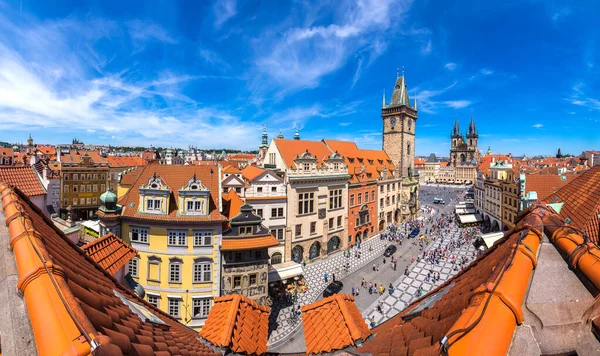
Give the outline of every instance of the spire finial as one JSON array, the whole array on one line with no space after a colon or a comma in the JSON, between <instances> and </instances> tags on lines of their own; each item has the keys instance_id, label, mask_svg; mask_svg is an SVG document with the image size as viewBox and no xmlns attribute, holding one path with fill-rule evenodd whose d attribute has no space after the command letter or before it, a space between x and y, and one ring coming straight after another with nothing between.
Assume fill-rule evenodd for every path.
<instances>
[{"instance_id":1,"label":"spire finial","mask_svg":"<svg viewBox=\"0 0 600 356\"><path fill-rule=\"evenodd\" d=\"M397 79L399 76L399 67L397 67L397 74L396 72L397 75Z\"/></svg>"},{"instance_id":2,"label":"spire finial","mask_svg":"<svg viewBox=\"0 0 600 356\"><path fill-rule=\"evenodd\" d=\"M402 76L404 76L404 66L402 66Z\"/></svg>"}]
</instances>

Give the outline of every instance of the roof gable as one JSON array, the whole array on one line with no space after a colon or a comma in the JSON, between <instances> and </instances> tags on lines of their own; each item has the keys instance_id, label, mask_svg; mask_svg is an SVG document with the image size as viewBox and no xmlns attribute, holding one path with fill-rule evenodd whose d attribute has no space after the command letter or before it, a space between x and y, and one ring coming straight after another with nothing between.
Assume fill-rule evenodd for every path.
<instances>
[{"instance_id":1,"label":"roof gable","mask_svg":"<svg viewBox=\"0 0 600 356\"><path fill-rule=\"evenodd\" d=\"M33 167L29 166L22 167L0 167L0 181L7 184L18 188L29 197L37 196L46 194L46 191L35 172Z\"/></svg>"},{"instance_id":2,"label":"roof gable","mask_svg":"<svg viewBox=\"0 0 600 356\"><path fill-rule=\"evenodd\" d=\"M120 238L112 233L110 233L82 247L85 252L89 256L104 269L114 276L121 268L137 255L137 250L127 244Z\"/></svg>"}]
</instances>

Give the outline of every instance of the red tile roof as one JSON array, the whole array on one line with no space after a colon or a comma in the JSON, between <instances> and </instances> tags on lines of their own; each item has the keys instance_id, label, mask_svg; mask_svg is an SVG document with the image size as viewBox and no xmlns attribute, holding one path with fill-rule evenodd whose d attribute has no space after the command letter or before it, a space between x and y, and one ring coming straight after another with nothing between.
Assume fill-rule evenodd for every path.
<instances>
[{"instance_id":1,"label":"red tile roof","mask_svg":"<svg viewBox=\"0 0 600 356\"><path fill-rule=\"evenodd\" d=\"M147 160L146 160L141 157L137 156L108 156L107 159L109 167L115 168L116 167L136 167L143 166L147 164Z\"/></svg>"},{"instance_id":2,"label":"red tile roof","mask_svg":"<svg viewBox=\"0 0 600 356\"><path fill-rule=\"evenodd\" d=\"M330 140L322 140L332 152L337 152L342 156L348 168L348 172L351 176L349 183L357 183L360 181L375 181L380 177L380 173L387 167L390 176L395 168L386 152L379 150L367 150L359 149L354 142Z\"/></svg>"},{"instance_id":3,"label":"red tile roof","mask_svg":"<svg viewBox=\"0 0 600 356\"><path fill-rule=\"evenodd\" d=\"M34 171L34 168L30 166L25 166L23 167L0 167L0 182L19 188L23 193L31 197L47 194L37 175Z\"/></svg>"},{"instance_id":4,"label":"red tile roof","mask_svg":"<svg viewBox=\"0 0 600 356\"><path fill-rule=\"evenodd\" d=\"M599 226L598 213L600 213L600 166L596 166L583 173L577 175L559 190L541 199L538 192L538 199L542 200L546 203L564 203L560 212L560 217L572 219L571 225L586 232L591 240L598 244L600 243L598 228Z\"/></svg>"},{"instance_id":5,"label":"red tile roof","mask_svg":"<svg viewBox=\"0 0 600 356\"><path fill-rule=\"evenodd\" d=\"M255 166L246 166L241 172L243 177L249 181L253 181L254 179L258 177L266 171L266 170L260 168Z\"/></svg>"},{"instance_id":6,"label":"red tile roof","mask_svg":"<svg viewBox=\"0 0 600 356\"><path fill-rule=\"evenodd\" d=\"M103 355L221 355L199 340L198 334L147 302L122 285L67 238L27 197L0 184L3 205L11 236L11 240L20 278L17 286L23 293L39 355L53 355L66 353L91 354L90 338L100 344L94 354ZM115 295L115 291L134 303L146 309L167 325L161 325L143 320ZM51 273L41 273L46 267ZM33 235L25 234L26 229ZM15 219L20 214L24 217Z\"/></svg>"},{"instance_id":7,"label":"red tile roof","mask_svg":"<svg viewBox=\"0 0 600 356\"><path fill-rule=\"evenodd\" d=\"M137 255L137 250L127 244L120 238L112 233L110 233L82 247L86 254L113 276L118 273L120 269Z\"/></svg>"},{"instance_id":8,"label":"red tile roof","mask_svg":"<svg viewBox=\"0 0 600 356\"><path fill-rule=\"evenodd\" d=\"M294 159L307 151L317 159L317 164L322 164L324 159L328 159L332 153L324 143L319 141L295 140L273 139L281 155L283 160L287 167L294 167Z\"/></svg>"},{"instance_id":9,"label":"red tile roof","mask_svg":"<svg viewBox=\"0 0 600 356\"><path fill-rule=\"evenodd\" d=\"M539 200L543 200L556 191L571 182L575 176L571 174L567 175L552 175L547 174L539 175L535 174L531 175L526 175L525 184L525 192L531 192L535 191Z\"/></svg>"},{"instance_id":10,"label":"red tile roof","mask_svg":"<svg viewBox=\"0 0 600 356\"><path fill-rule=\"evenodd\" d=\"M137 179L139 175L143 170L141 167L135 167L137 168L133 168L122 174L119 183L121 185L127 186L131 186Z\"/></svg>"},{"instance_id":11,"label":"red tile roof","mask_svg":"<svg viewBox=\"0 0 600 356\"><path fill-rule=\"evenodd\" d=\"M354 303L355 297L344 294L336 294L315 303L308 305L302 306L302 320L307 354L316 354L338 350L353 345L358 341L363 342L372 334L364 321L360 312Z\"/></svg>"},{"instance_id":12,"label":"red tile roof","mask_svg":"<svg viewBox=\"0 0 600 356\"><path fill-rule=\"evenodd\" d=\"M48 146L37 146L37 150L48 156L54 156L56 153L56 151L54 147Z\"/></svg>"},{"instance_id":13,"label":"red tile roof","mask_svg":"<svg viewBox=\"0 0 600 356\"><path fill-rule=\"evenodd\" d=\"M222 173L236 174L241 173L240 169L238 167L229 165L228 166L224 166L222 169Z\"/></svg>"},{"instance_id":14,"label":"red tile roof","mask_svg":"<svg viewBox=\"0 0 600 356\"><path fill-rule=\"evenodd\" d=\"M233 238L223 237L222 241L222 245L221 249L224 251L245 250L249 249L264 248L278 246L279 242L274 236L270 234L265 236L239 237Z\"/></svg>"},{"instance_id":15,"label":"red tile roof","mask_svg":"<svg viewBox=\"0 0 600 356\"><path fill-rule=\"evenodd\" d=\"M229 348L233 351L238 353L255 354L263 354L267 351L268 321L270 311L269 307L263 306L251 299L237 294L234 294L226 296L220 297L214 299L214 304L204 325L199 335L215 346L222 348Z\"/></svg>"},{"instance_id":16,"label":"red tile roof","mask_svg":"<svg viewBox=\"0 0 600 356\"><path fill-rule=\"evenodd\" d=\"M60 160L63 164L67 163L68 164L78 164L80 161L82 156L86 154L90 157L93 163L99 163L97 164L107 163L106 158L102 157L98 151L88 150L72 150L67 154L61 154Z\"/></svg>"},{"instance_id":17,"label":"red tile roof","mask_svg":"<svg viewBox=\"0 0 600 356\"><path fill-rule=\"evenodd\" d=\"M172 222L193 221L199 222L222 221L226 218L220 213L218 200L219 196L219 178L217 166L168 165L152 164L148 164L142 168L142 170L126 194L118 201L123 207L123 216L149 220ZM191 216L179 215L177 211L177 203L180 189L185 186L194 175L210 190L209 205L209 214L206 216L189 215ZM162 181L171 189L169 203L169 211L167 215L150 214L138 212L138 207L140 199L139 187L147 183L154 174L161 177Z\"/></svg>"},{"instance_id":18,"label":"red tile roof","mask_svg":"<svg viewBox=\"0 0 600 356\"><path fill-rule=\"evenodd\" d=\"M14 150L11 148L4 148L0 147L0 156L6 156L13 157L14 153Z\"/></svg>"}]
</instances>

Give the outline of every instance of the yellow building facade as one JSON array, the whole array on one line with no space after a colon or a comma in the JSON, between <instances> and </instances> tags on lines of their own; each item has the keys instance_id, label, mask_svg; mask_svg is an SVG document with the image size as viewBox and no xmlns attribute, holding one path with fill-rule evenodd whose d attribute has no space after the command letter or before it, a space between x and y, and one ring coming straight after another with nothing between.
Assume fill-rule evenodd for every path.
<instances>
[{"instance_id":1,"label":"yellow building facade","mask_svg":"<svg viewBox=\"0 0 600 356\"><path fill-rule=\"evenodd\" d=\"M129 188L118 201L123 210L121 217L121 237L138 251L138 256L130 262L129 272L133 280L143 287L146 300L178 319L187 326L198 329L203 326L212 305L213 299L220 295L220 250L222 235L222 224L226 219L221 213L220 180L218 176L219 166L175 166L150 164L146 166Z\"/></svg>"}]
</instances>

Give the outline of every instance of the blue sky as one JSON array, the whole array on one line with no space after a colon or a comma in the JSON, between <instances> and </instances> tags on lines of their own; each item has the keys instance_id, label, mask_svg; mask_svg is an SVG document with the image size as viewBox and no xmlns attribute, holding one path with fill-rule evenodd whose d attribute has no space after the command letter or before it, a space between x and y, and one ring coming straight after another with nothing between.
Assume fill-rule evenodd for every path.
<instances>
[{"instance_id":1,"label":"blue sky","mask_svg":"<svg viewBox=\"0 0 600 356\"><path fill-rule=\"evenodd\" d=\"M381 148L381 105L383 89L390 95L399 66L404 68L410 96L419 98L416 153L448 155L450 130L457 115L464 130L473 114L480 134L480 149L515 154L554 154L559 146L564 153L600 148L599 117L600 107L598 2L526 1L489 2L485 1L233 1L66 1L0 0L0 141L25 141L30 132L37 142L68 143L75 136L88 143L187 147L188 143L203 147L257 148L264 123L273 138L281 129L286 137L291 137L297 125L303 139L351 139L364 148Z\"/></svg>"}]
</instances>

